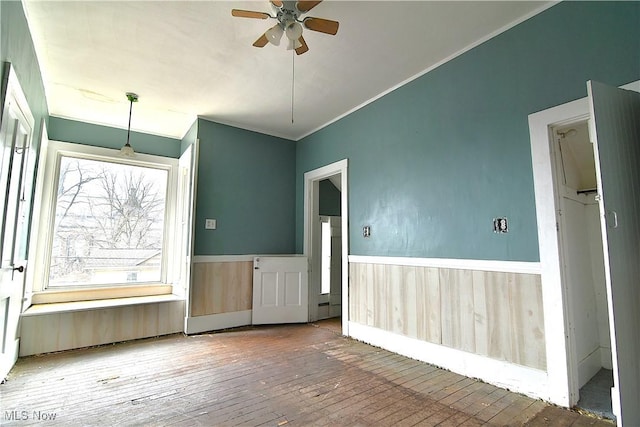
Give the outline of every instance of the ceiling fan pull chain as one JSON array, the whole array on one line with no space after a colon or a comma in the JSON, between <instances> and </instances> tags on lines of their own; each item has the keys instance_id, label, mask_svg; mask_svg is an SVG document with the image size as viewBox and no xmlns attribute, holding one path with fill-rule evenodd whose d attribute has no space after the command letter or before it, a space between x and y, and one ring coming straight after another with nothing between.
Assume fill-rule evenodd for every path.
<instances>
[{"instance_id":1,"label":"ceiling fan pull chain","mask_svg":"<svg viewBox=\"0 0 640 427\"><path fill-rule=\"evenodd\" d=\"M295 78L295 50L292 50L292 80L291 101L291 120L292 126L294 123L294 100Z\"/></svg>"}]
</instances>

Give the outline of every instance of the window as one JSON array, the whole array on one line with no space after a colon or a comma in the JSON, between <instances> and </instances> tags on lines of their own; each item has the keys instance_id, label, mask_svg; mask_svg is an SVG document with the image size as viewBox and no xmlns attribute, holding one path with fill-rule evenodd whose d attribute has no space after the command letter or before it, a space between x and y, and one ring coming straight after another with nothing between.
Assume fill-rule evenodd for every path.
<instances>
[{"instance_id":1,"label":"window","mask_svg":"<svg viewBox=\"0 0 640 427\"><path fill-rule=\"evenodd\" d=\"M160 282L162 277L160 260L162 256L168 170L60 155L58 171L58 179L50 256L48 287L60 287L139 282Z\"/></svg>"},{"instance_id":2,"label":"window","mask_svg":"<svg viewBox=\"0 0 640 427\"><path fill-rule=\"evenodd\" d=\"M171 237L175 229L174 214L177 160L140 154L132 159L120 158L115 150L50 141L43 157L44 169L37 179L42 201L38 226L35 257L38 267L33 274L33 291L50 294L61 290L61 299L69 299L69 291L113 288L139 288L133 296L158 293L154 286L169 285L173 263L171 254L174 249ZM120 296L116 291L107 298Z\"/></svg>"}]
</instances>

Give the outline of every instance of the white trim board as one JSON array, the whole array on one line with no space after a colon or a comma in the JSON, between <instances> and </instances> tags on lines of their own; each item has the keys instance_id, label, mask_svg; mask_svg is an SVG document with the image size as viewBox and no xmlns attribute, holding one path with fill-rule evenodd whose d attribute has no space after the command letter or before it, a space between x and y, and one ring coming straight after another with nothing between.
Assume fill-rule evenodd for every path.
<instances>
[{"instance_id":1,"label":"white trim board","mask_svg":"<svg viewBox=\"0 0 640 427\"><path fill-rule=\"evenodd\" d=\"M242 311L191 317L185 317L185 327L184 329L186 334L195 334L205 332L218 330L235 327L246 326L251 325L252 321L252 310L246 310Z\"/></svg>"},{"instance_id":2,"label":"white trim board","mask_svg":"<svg viewBox=\"0 0 640 427\"><path fill-rule=\"evenodd\" d=\"M183 297L172 294L132 297L92 300L87 300L56 303L45 303L32 305L22 313L22 317L54 314L83 311L99 310L129 306L136 306L148 304L154 304L178 302L184 301Z\"/></svg>"},{"instance_id":3,"label":"white trim board","mask_svg":"<svg viewBox=\"0 0 640 427\"><path fill-rule=\"evenodd\" d=\"M552 155L550 143L552 139L550 124L561 125L588 119L588 100L584 98L530 115L529 120L533 171L541 271L541 279L545 325L545 342L549 383L557 392L554 403L570 406L576 403L577 391L570 378L569 359L568 323L563 312L567 297L563 288L560 260L560 250L557 233L556 210L554 179L555 170L551 161Z\"/></svg>"},{"instance_id":4,"label":"white trim board","mask_svg":"<svg viewBox=\"0 0 640 427\"><path fill-rule=\"evenodd\" d=\"M233 262L238 262L253 261L253 258L257 255L201 255L193 257L193 263L210 263Z\"/></svg>"},{"instance_id":5,"label":"white trim board","mask_svg":"<svg viewBox=\"0 0 640 427\"><path fill-rule=\"evenodd\" d=\"M491 260L456 259L434 258L389 257L375 256L371 256L349 255L349 263L357 263L376 264L425 267L468 270L530 274L541 274L540 262L501 261Z\"/></svg>"},{"instance_id":6,"label":"white trim board","mask_svg":"<svg viewBox=\"0 0 640 427\"><path fill-rule=\"evenodd\" d=\"M550 400L547 375L544 371L509 363L427 342L353 322L349 322L349 336L353 338L364 342L407 357L434 365L471 378L478 378L488 383L536 398Z\"/></svg>"},{"instance_id":7,"label":"white trim board","mask_svg":"<svg viewBox=\"0 0 640 427\"><path fill-rule=\"evenodd\" d=\"M211 263L234 262L246 262L248 261L253 262L255 257L279 257L304 256L301 254L250 254L248 255L201 255L193 257L193 263Z\"/></svg>"}]
</instances>

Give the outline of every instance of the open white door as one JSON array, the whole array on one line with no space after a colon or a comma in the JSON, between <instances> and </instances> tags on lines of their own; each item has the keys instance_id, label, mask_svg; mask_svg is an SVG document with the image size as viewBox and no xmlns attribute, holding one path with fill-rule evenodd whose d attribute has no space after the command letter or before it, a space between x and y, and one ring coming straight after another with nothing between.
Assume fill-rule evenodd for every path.
<instances>
[{"instance_id":1,"label":"open white door","mask_svg":"<svg viewBox=\"0 0 640 427\"><path fill-rule=\"evenodd\" d=\"M331 248L330 269L330 281L329 304L329 317L338 317L342 315L342 236L341 217L330 217L331 231L331 237L330 244Z\"/></svg>"},{"instance_id":2,"label":"open white door","mask_svg":"<svg viewBox=\"0 0 640 427\"><path fill-rule=\"evenodd\" d=\"M178 271L177 283L174 284L174 294L179 294L185 297L185 313L184 332L187 333L187 328L188 320L191 316L191 294L190 290L192 266L193 244L193 235L194 231L193 222L195 207L195 203L197 168L197 163L199 148L199 140L196 140L194 144L190 145L181 156L179 160L179 176L178 201L179 205L176 228L180 231L180 264Z\"/></svg>"},{"instance_id":3,"label":"open white door","mask_svg":"<svg viewBox=\"0 0 640 427\"><path fill-rule=\"evenodd\" d=\"M26 259L26 242L29 202L31 198L30 185L25 186L27 180L32 178L26 174L32 172L28 158L31 148L34 120L12 69L10 69L6 93L1 93L4 100L4 107L1 118L0 135L0 291L0 382L4 379L17 359L19 347L19 322L24 294Z\"/></svg>"},{"instance_id":4,"label":"open white door","mask_svg":"<svg viewBox=\"0 0 640 427\"><path fill-rule=\"evenodd\" d=\"M252 324L267 324L304 323L308 321L308 264L307 257L301 256L271 256L254 258L253 298L252 317Z\"/></svg>"},{"instance_id":5,"label":"open white door","mask_svg":"<svg viewBox=\"0 0 640 427\"><path fill-rule=\"evenodd\" d=\"M605 265L613 359L614 388L612 392L613 408L619 426L640 426L640 406L637 401L640 394L640 261L637 257L640 253L640 93L605 86L596 82L588 82L588 87L591 121L590 133L594 143Z\"/></svg>"}]
</instances>

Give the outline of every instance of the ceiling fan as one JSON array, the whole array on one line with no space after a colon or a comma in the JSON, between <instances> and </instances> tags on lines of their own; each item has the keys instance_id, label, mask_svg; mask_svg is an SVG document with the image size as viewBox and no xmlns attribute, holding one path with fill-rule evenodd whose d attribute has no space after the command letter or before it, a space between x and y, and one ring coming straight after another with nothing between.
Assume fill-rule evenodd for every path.
<instances>
[{"instance_id":1,"label":"ceiling fan","mask_svg":"<svg viewBox=\"0 0 640 427\"><path fill-rule=\"evenodd\" d=\"M300 16L308 12L322 1L289 1L269 0L275 9L276 15L273 16L269 13L236 9L232 9L232 16L237 17L260 19L272 18L278 20L277 24L270 28L259 38L252 45L261 48L270 42L278 47L283 34L286 34L289 43L288 50L294 49L298 56L308 51L309 49L302 35L303 27L310 30L332 35L336 35L339 27L339 22L320 18L310 17L300 18Z\"/></svg>"}]
</instances>

